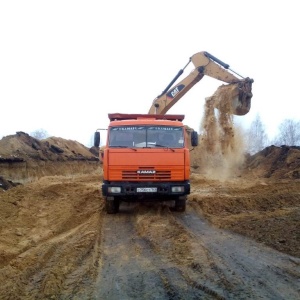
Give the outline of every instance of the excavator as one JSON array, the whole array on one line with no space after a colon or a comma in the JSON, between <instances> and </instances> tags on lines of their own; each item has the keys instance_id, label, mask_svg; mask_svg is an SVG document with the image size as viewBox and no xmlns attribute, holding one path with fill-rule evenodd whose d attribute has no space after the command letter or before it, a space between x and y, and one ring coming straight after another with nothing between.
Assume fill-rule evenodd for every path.
<instances>
[{"instance_id":1,"label":"excavator","mask_svg":"<svg viewBox=\"0 0 300 300\"><path fill-rule=\"evenodd\" d=\"M147 114L130 114L116 113L108 114L110 122L107 130L106 143L103 151L99 151L99 158L103 165L102 195L104 196L106 212L110 214L118 213L121 202L164 201L174 201L174 210L178 212L185 212L187 195L190 194L190 146L194 147L198 146L198 133L187 128L183 123L184 115L165 114L171 107L198 82L206 75L229 84L220 86L212 96L206 99L219 101L212 101L215 107L219 108L223 105L222 90L226 89L226 102L229 98L230 113L237 115L244 115L249 112L251 103L253 79L244 78L230 69L228 65L207 52L199 52L191 57L188 64L182 69L178 73L168 86L159 96L155 98ZM197 67L185 78L177 84L173 85L191 61ZM94 136L94 147L100 147L100 133L97 129ZM236 77L234 73L241 78Z\"/></svg>"},{"instance_id":2,"label":"excavator","mask_svg":"<svg viewBox=\"0 0 300 300\"><path fill-rule=\"evenodd\" d=\"M207 52L203 51L204 52L199 52L190 57L189 62L184 66L160 95L155 98L149 110L148 114L166 114L169 109L178 101L196 84L206 75L229 84L231 87L231 114L242 116L249 112L251 105L253 79L243 77L231 69L229 65ZM194 64L195 68L188 76L174 86L172 86L183 73L186 68L191 62ZM214 95L218 94L226 86L222 85L217 90Z\"/></svg>"}]
</instances>

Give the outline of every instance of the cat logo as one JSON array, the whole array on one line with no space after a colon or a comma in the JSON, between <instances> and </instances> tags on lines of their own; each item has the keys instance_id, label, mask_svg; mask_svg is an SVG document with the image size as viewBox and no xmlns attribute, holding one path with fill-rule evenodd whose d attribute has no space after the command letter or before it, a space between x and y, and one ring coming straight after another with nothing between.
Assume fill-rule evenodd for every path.
<instances>
[{"instance_id":1,"label":"cat logo","mask_svg":"<svg viewBox=\"0 0 300 300\"><path fill-rule=\"evenodd\" d=\"M154 170L137 170L137 174L154 174L157 172Z\"/></svg>"},{"instance_id":2,"label":"cat logo","mask_svg":"<svg viewBox=\"0 0 300 300\"><path fill-rule=\"evenodd\" d=\"M167 97L172 98L173 98L186 86L182 84L179 85L174 88L174 89L167 93Z\"/></svg>"}]
</instances>

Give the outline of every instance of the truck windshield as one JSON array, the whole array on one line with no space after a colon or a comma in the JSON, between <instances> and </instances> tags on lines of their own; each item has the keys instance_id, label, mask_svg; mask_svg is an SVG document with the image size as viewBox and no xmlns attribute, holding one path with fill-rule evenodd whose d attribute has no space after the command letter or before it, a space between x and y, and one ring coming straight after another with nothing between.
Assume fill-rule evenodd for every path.
<instances>
[{"instance_id":1,"label":"truck windshield","mask_svg":"<svg viewBox=\"0 0 300 300\"><path fill-rule=\"evenodd\" d=\"M184 148L184 140L183 129L182 127L168 126L119 126L117 127L111 127L109 133L109 147L122 147L145 148L163 147L178 148Z\"/></svg>"}]
</instances>

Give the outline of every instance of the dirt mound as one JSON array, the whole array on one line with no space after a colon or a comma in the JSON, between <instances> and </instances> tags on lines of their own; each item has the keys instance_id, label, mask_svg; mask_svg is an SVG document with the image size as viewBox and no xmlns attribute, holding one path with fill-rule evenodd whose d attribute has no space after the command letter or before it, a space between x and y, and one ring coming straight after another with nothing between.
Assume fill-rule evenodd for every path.
<instances>
[{"instance_id":1,"label":"dirt mound","mask_svg":"<svg viewBox=\"0 0 300 300\"><path fill-rule=\"evenodd\" d=\"M248 157L245 164L244 175L256 178L262 178L291 179L300 179L300 147L296 146L286 146L284 145L280 147L274 146L270 146L257 153L254 155Z\"/></svg>"},{"instance_id":2,"label":"dirt mound","mask_svg":"<svg viewBox=\"0 0 300 300\"><path fill-rule=\"evenodd\" d=\"M51 137L44 140L38 140L23 132L17 132L16 134L4 137L0 142L0 161L26 161L33 159L56 161L75 160L97 160L96 156L86 147L78 142L77 141L67 140L57 137Z\"/></svg>"},{"instance_id":3,"label":"dirt mound","mask_svg":"<svg viewBox=\"0 0 300 300\"><path fill-rule=\"evenodd\" d=\"M14 135L7 136L0 140L0 175L7 181L22 183L29 181L48 175L70 175L78 173L86 173L99 168L99 159L96 151L88 148L76 141L63 139L56 137L51 137L44 140L38 140L23 132L18 132Z\"/></svg>"},{"instance_id":4,"label":"dirt mound","mask_svg":"<svg viewBox=\"0 0 300 300\"><path fill-rule=\"evenodd\" d=\"M189 198L191 206L197 203L197 208L215 225L221 228L226 228L243 235L249 236L259 242L264 243L278 250L295 256L300 257L300 236L299 232L300 214L300 189L299 180L280 179L268 178L258 178L256 181L253 177L247 178L238 178L224 182L208 180L201 175L197 174L193 174L192 179L193 190Z\"/></svg>"}]
</instances>

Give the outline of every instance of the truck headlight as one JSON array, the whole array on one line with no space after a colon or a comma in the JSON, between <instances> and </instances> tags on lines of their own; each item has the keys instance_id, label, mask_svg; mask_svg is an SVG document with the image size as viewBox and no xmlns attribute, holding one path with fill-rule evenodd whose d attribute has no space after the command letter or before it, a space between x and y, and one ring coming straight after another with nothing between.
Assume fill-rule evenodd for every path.
<instances>
[{"instance_id":1,"label":"truck headlight","mask_svg":"<svg viewBox=\"0 0 300 300\"><path fill-rule=\"evenodd\" d=\"M177 193L184 192L184 186L175 186L171 187L172 194L173 193Z\"/></svg>"},{"instance_id":2,"label":"truck headlight","mask_svg":"<svg viewBox=\"0 0 300 300\"><path fill-rule=\"evenodd\" d=\"M108 187L108 192L111 193L120 193L121 191L121 187Z\"/></svg>"}]
</instances>

